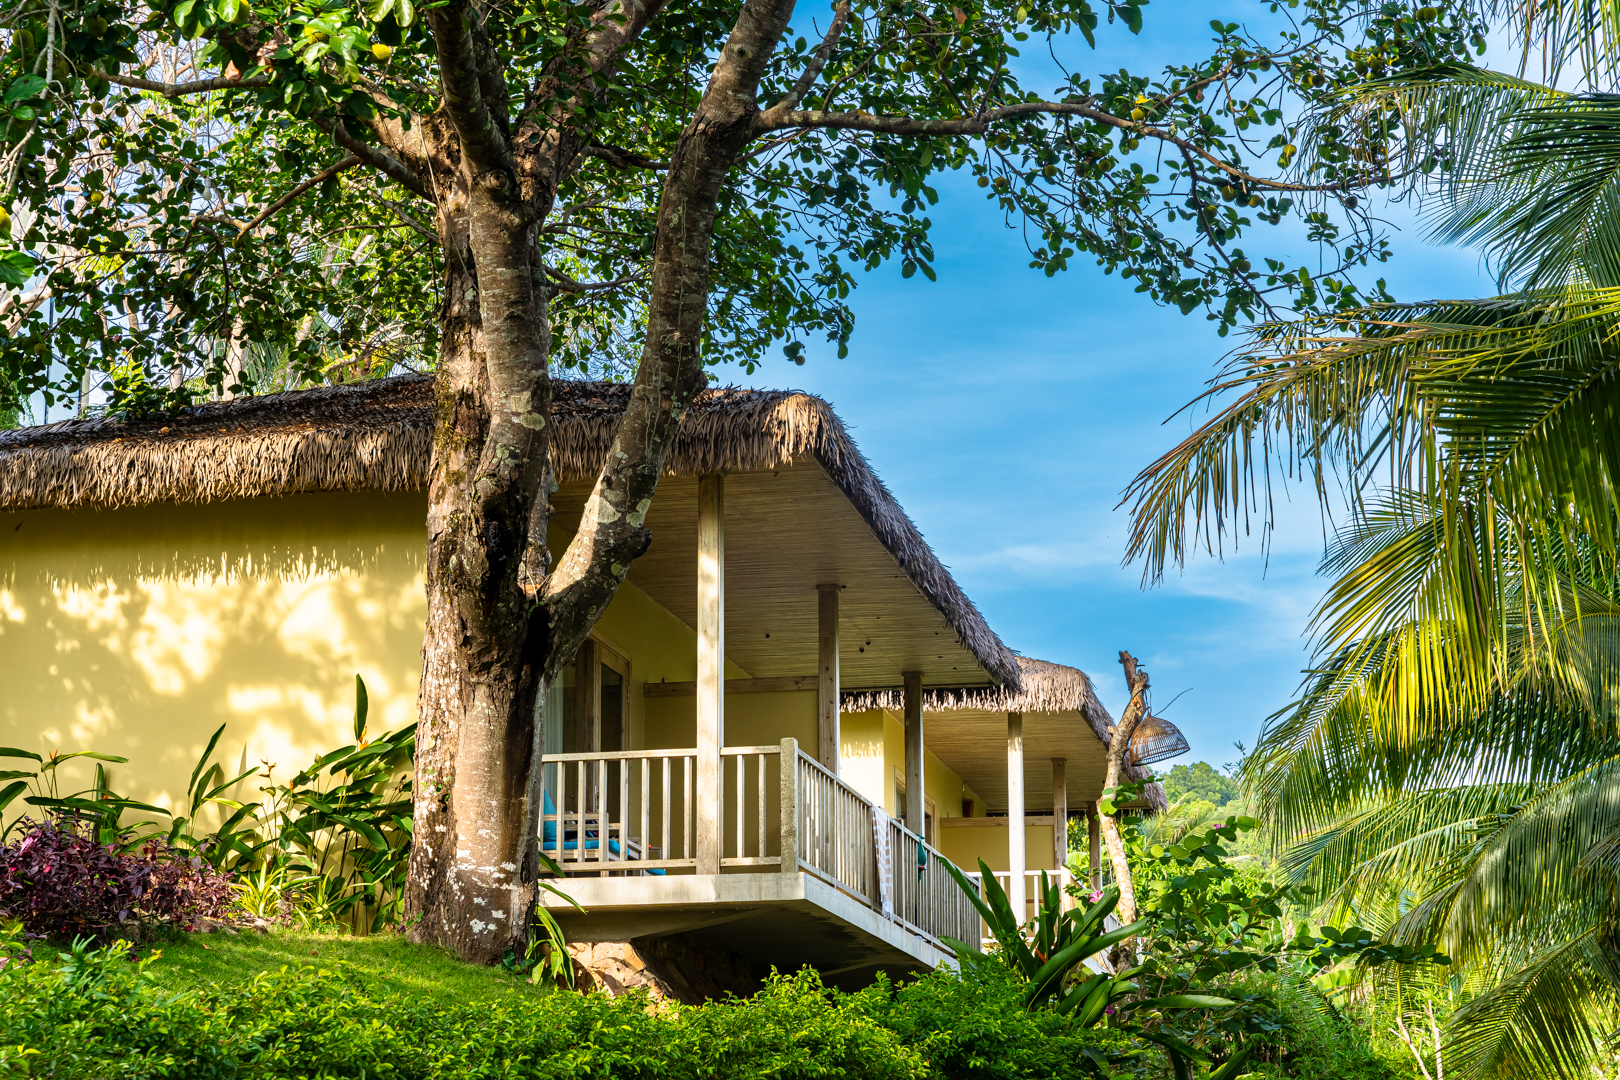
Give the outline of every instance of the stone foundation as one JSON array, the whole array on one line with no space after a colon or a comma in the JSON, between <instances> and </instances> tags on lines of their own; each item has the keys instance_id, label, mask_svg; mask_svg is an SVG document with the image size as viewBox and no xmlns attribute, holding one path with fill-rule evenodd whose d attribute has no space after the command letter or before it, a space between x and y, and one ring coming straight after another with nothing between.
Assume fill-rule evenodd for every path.
<instances>
[{"instance_id":1,"label":"stone foundation","mask_svg":"<svg viewBox=\"0 0 1620 1080\"><path fill-rule=\"evenodd\" d=\"M567 947L576 964L576 979L581 990L593 989L614 996L643 989L653 1002L678 1001L692 1005L729 996L746 997L757 991L762 981L750 963L735 955L699 941L670 938L648 938L622 942L574 943Z\"/></svg>"}]
</instances>

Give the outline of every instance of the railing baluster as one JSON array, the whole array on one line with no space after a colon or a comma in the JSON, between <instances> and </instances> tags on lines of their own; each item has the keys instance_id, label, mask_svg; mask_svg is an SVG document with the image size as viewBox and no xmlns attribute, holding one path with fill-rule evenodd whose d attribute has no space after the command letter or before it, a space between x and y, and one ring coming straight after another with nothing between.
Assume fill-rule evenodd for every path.
<instances>
[{"instance_id":1,"label":"railing baluster","mask_svg":"<svg viewBox=\"0 0 1620 1080\"><path fill-rule=\"evenodd\" d=\"M661 807L662 811L661 822L661 852L664 858L670 858L672 853L670 842L671 836L671 818L672 804L671 781L671 759L665 756L661 764Z\"/></svg>"},{"instance_id":2,"label":"railing baluster","mask_svg":"<svg viewBox=\"0 0 1620 1080\"><path fill-rule=\"evenodd\" d=\"M620 775L619 826L619 838L621 847L620 858L630 862L632 855L628 825L632 819L630 799L629 761L622 758L616 758L615 763L618 767Z\"/></svg>"},{"instance_id":3,"label":"railing baluster","mask_svg":"<svg viewBox=\"0 0 1620 1080\"><path fill-rule=\"evenodd\" d=\"M695 756L683 757L683 792L685 803L683 815L683 858L693 858L692 834L693 826L693 790L692 781Z\"/></svg>"},{"instance_id":4,"label":"railing baluster","mask_svg":"<svg viewBox=\"0 0 1620 1080\"><path fill-rule=\"evenodd\" d=\"M596 776L596 816L597 834L596 861L600 862L605 861L608 853L610 840L607 834L606 809L607 767L606 760L597 761Z\"/></svg>"},{"instance_id":5,"label":"railing baluster","mask_svg":"<svg viewBox=\"0 0 1620 1080\"><path fill-rule=\"evenodd\" d=\"M574 845L575 861L583 861L585 850L584 825L588 807L587 763L583 760L578 763L576 774L576 784Z\"/></svg>"},{"instance_id":6,"label":"railing baluster","mask_svg":"<svg viewBox=\"0 0 1620 1080\"><path fill-rule=\"evenodd\" d=\"M642 850L642 859L646 860L651 858L651 840L649 807L650 799L650 759L641 759L639 792L640 796L640 823L639 840ZM660 857L665 857L664 851L660 848Z\"/></svg>"},{"instance_id":7,"label":"railing baluster","mask_svg":"<svg viewBox=\"0 0 1620 1080\"><path fill-rule=\"evenodd\" d=\"M767 856L766 833L767 829L766 796L766 754L757 754L757 783L759 795L758 804L758 826L757 839L758 857L763 858Z\"/></svg>"}]
</instances>

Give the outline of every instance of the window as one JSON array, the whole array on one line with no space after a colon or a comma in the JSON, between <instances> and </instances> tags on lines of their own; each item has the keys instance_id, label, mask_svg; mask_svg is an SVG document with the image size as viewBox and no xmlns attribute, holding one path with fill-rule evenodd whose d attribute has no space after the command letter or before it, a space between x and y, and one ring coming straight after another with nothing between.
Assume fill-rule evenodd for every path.
<instances>
[{"instance_id":1,"label":"window","mask_svg":"<svg viewBox=\"0 0 1620 1080\"><path fill-rule=\"evenodd\" d=\"M575 753L610 753L626 749L629 741L629 663L622 655L593 638L584 642L573 662L566 666L550 688L545 711L544 753L548 755ZM556 764L544 767L546 790L561 790ZM615 782L607 792L612 808L616 810L620 790ZM594 798L596 770L588 770L588 798Z\"/></svg>"},{"instance_id":2,"label":"window","mask_svg":"<svg viewBox=\"0 0 1620 1080\"><path fill-rule=\"evenodd\" d=\"M937 809L934 800L925 796L924 801L924 820L923 839L932 846L936 846L937 837L936 828ZM894 771L894 798L895 811L893 816L903 819L905 814L905 799L907 787L904 772L897 767Z\"/></svg>"}]
</instances>

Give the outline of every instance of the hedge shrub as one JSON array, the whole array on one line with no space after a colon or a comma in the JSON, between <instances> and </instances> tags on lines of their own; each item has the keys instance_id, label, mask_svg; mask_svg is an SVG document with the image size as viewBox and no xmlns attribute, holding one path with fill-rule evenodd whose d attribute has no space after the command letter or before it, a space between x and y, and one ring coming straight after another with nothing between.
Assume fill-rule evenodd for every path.
<instances>
[{"instance_id":1,"label":"hedge shrub","mask_svg":"<svg viewBox=\"0 0 1620 1080\"><path fill-rule=\"evenodd\" d=\"M380 991L354 970L306 965L264 975L231 990L176 994L155 984L145 968L114 951L78 951L51 962L13 963L0 970L0 1076L85 1080L113 1077L183 1077L189 1080L482 1080L490 1078L707 1080L713 1078L896 1080L1057 1080L1104 1075L1097 1062L1130 1059L1130 1046L1115 1032L1073 1029L1053 1012L1023 1013L1014 981L969 984L949 973L935 973L898 988L884 981L852 995L826 989L813 971L773 977L754 999L650 1010L643 998L555 992L449 1006L417 995Z\"/></svg>"}]
</instances>

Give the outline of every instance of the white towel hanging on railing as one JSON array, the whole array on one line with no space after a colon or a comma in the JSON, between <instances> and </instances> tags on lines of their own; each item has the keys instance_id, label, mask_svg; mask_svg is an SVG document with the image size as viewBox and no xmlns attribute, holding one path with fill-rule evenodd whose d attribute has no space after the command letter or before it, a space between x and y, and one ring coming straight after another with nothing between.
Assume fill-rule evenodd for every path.
<instances>
[{"instance_id":1,"label":"white towel hanging on railing","mask_svg":"<svg viewBox=\"0 0 1620 1080\"><path fill-rule=\"evenodd\" d=\"M885 919L894 920L894 897L893 860L890 842L891 832L889 826L890 818L885 811L874 805L872 809L872 823L881 913Z\"/></svg>"}]
</instances>

